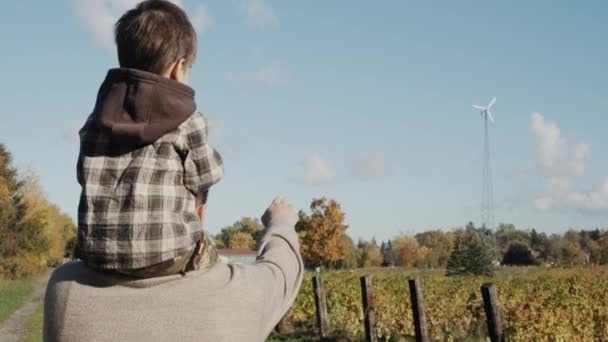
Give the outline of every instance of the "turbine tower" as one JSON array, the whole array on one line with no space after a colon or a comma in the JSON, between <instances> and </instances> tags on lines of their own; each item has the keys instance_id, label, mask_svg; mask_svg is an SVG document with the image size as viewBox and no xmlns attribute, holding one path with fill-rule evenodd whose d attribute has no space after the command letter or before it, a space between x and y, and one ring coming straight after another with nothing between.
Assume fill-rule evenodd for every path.
<instances>
[{"instance_id":1,"label":"turbine tower","mask_svg":"<svg viewBox=\"0 0 608 342\"><path fill-rule=\"evenodd\" d=\"M480 110L480 114L483 118L484 122L484 136L483 159L482 193L481 212L481 217L482 225L491 230L495 230L494 223L494 205L491 160L491 155L489 133L489 121L494 124L494 119L491 112L491 108L497 100L495 96L486 107L473 104L473 108Z\"/></svg>"}]
</instances>

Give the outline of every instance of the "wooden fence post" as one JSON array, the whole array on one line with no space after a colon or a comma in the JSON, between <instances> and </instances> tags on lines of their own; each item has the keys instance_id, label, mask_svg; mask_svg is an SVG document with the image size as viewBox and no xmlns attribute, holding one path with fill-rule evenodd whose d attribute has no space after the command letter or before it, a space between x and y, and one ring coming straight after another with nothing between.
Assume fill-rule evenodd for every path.
<instances>
[{"instance_id":1,"label":"wooden fence post","mask_svg":"<svg viewBox=\"0 0 608 342\"><path fill-rule=\"evenodd\" d=\"M497 294L497 290L495 284L487 283L482 285L481 289L487 321L489 336L492 342L500 342L504 341L504 338L502 328L502 323L500 313L500 307Z\"/></svg>"},{"instance_id":2,"label":"wooden fence post","mask_svg":"<svg viewBox=\"0 0 608 342\"><path fill-rule=\"evenodd\" d=\"M365 276L360 278L362 293L364 315L365 337L366 342L376 342L377 340L374 327L375 319L375 309L373 297L373 293L372 276Z\"/></svg>"},{"instance_id":3,"label":"wooden fence post","mask_svg":"<svg viewBox=\"0 0 608 342\"><path fill-rule=\"evenodd\" d=\"M425 342L429 341L428 334L426 317L425 312L425 308L423 296L422 291L422 287L419 279L409 279L408 283L409 283L410 294L415 330L416 342Z\"/></svg>"},{"instance_id":4,"label":"wooden fence post","mask_svg":"<svg viewBox=\"0 0 608 342\"><path fill-rule=\"evenodd\" d=\"M318 327L319 325L321 339L326 338L329 334L329 326L327 318L327 308L326 299L323 287L323 279L319 276L313 276L313 290L314 294Z\"/></svg>"}]
</instances>

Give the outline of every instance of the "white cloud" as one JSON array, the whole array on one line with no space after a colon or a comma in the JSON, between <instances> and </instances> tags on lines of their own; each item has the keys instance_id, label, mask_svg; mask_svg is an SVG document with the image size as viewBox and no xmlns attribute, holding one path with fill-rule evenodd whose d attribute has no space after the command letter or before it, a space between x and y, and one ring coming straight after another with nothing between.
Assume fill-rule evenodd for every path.
<instances>
[{"instance_id":1,"label":"white cloud","mask_svg":"<svg viewBox=\"0 0 608 342\"><path fill-rule=\"evenodd\" d=\"M380 178L384 176L385 172L385 161L383 157L379 156L368 156L370 157L363 158L352 163L351 168L353 175L357 178L363 180L367 180Z\"/></svg>"},{"instance_id":2,"label":"white cloud","mask_svg":"<svg viewBox=\"0 0 608 342\"><path fill-rule=\"evenodd\" d=\"M591 147L582 141L574 146L569 146L568 142L562 137L559 127L555 122L546 121L541 113L531 113L532 130L537 139L538 157L539 164L544 175L547 194L534 201L535 207L540 210L561 210L566 209L591 212L608 211L608 176L599 187L585 192L578 190L575 184L575 180L584 174L586 163L591 157Z\"/></svg>"},{"instance_id":3,"label":"white cloud","mask_svg":"<svg viewBox=\"0 0 608 342\"><path fill-rule=\"evenodd\" d=\"M561 209L574 209L580 211L591 212L608 211L608 176L597 189L587 192L582 192L575 190L573 185L567 182L550 184L549 189L549 195L539 198L535 202L536 208L540 210Z\"/></svg>"},{"instance_id":4,"label":"white cloud","mask_svg":"<svg viewBox=\"0 0 608 342\"><path fill-rule=\"evenodd\" d=\"M114 52L114 25L119 18L123 14L128 10L133 8L142 0L72 0L76 13L85 29L91 33L96 44L110 52ZM203 5L199 4L195 9L191 18L193 25L200 34L209 28L210 22L209 17ZM180 0L168 0L174 3L183 8L183 6Z\"/></svg>"},{"instance_id":5,"label":"white cloud","mask_svg":"<svg viewBox=\"0 0 608 342\"><path fill-rule=\"evenodd\" d=\"M278 63L272 63L260 67L254 71L247 71L229 75L228 80L232 85L240 88L245 87L263 85L276 85L288 83L292 78L292 74Z\"/></svg>"},{"instance_id":6,"label":"white cloud","mask_svg":"<svg viewBox=\"0 0 608 342\"><path fill-rule=\"evenodd\" d=\"M585 162L591 157L591 150L589 145L583 142L578 143L573 148L569 147L567 141L561 137L560 127L554 122L547 122L541 113L532 113L532 130L537 139L538 145L538 154L539 162L545 175L551 178L565 178L579 176L583 174L585 170Z\"/></svg>"},{"instance_id":7,"label":"white cloud","mask_svg":"<svg viewBox=\"0 0 608 342\"><path fill-rule=\"evenodd\" d=\"M264 0L242 0L242 8L245 12L250 22L251 23L257 26L269 26L278 25L278 18L274 14L272 7Z\"/></svg>"},{"instance_id":8,"label":"white cloud","mask_svg":"<svg viewBox=\"0 0 608 342\"><path fill-rule=\"evenodd\" d=\"M305 158L303 168L299 173L289 178L291 182L310 185L318 185L333 182L336 177L336 171L324 160L316 153Z\"/></svg>"}]
</instances>

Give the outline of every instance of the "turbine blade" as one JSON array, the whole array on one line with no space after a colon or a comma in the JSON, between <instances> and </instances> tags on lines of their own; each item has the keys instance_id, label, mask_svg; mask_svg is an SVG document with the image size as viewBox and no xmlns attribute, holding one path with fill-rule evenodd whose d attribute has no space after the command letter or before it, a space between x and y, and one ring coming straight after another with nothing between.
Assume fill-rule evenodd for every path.
<instances>
[{"instance_id":1,"label":"turbine blade","mask_svg":"<svg viewBox=\"0 0 608 342\"><path fill-rule=\"evenodd\" d=\"M492 123L495 123L495 121L490 111L485 112L487 113L488 117Z\"/></svg>"},{"instance_id":2,"label":"turbine blade","mask_svg":"<svg viewBox=\"0 0 608 342\"><path fill-rule=\"evenodd\" d=\"M473 105L473 108L480 110L486 110L486 107L481 106L477 105Z\"/></svg>"},{"instance_id":3,"label":"turbine blade","mask_svg":"<svg viewBox=\"0 0 608 342\"><path fill-rule=\"evenodd\" d=\"M487 107L488 109L489 110L493 105L496 101L496 97L494 97L490 102Z\"/></svg>"}]
</instances>

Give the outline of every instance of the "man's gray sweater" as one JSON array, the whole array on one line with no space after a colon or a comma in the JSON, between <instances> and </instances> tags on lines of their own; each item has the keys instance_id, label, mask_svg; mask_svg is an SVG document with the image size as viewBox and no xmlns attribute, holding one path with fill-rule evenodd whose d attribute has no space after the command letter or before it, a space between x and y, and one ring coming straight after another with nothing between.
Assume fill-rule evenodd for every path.
<instances>
[{"instance_id":1,"label":"man's gray sweater","mask_svg":"<svg viewBox=\"0 0 608 342\"><path fill-rule=\"evenodd\" d=\"M298 237L292 226L281 225L269 227L261 245L257 262L253 265L230 264L219 262L209 269L190 272L186 274L144 279L139 279L94 271L80 262L69 263L56 269L51 277L46 291L44 317L44 341L55 341L76 342L91 341L264 341L294 301L302 281L304 269L299 249Z\"/></svg>"}]
</instances>

